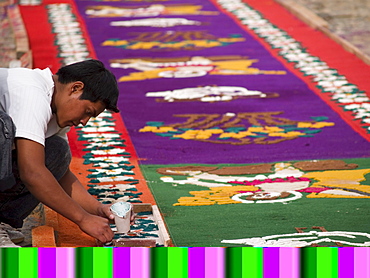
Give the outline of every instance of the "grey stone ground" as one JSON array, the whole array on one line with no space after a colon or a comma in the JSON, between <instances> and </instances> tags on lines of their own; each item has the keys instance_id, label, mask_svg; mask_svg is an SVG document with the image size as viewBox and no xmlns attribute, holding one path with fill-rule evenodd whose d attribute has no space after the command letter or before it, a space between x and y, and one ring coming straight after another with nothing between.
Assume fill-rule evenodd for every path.
<instances>
[{"instance_id":1,"label":"grey stone ground","mask_svg":"<svg viewBox=\"0 0 370 278\"><path fill-rule=\"evenodd\" d=\"M328 22L330 31L331 31L351 43L368 56L370 56L370 0L295 0L296 3L301 5L313 12L324 20Z\"/></svg>"},{"instance_id":2,"label":"grey stone ground","mask_svg":"<svg viewBox=\"0 0 370 278\"><path fill-rule=\"evenodd\" d=\"M32 246L32 229L41 226L45 224L44 209L43 205L39 204L31 214L25 220L23 226L20 230L24 235L25 238L23 242L22 242L17 245L24 247L28 247Z\"/></svg>"}]
</instances>

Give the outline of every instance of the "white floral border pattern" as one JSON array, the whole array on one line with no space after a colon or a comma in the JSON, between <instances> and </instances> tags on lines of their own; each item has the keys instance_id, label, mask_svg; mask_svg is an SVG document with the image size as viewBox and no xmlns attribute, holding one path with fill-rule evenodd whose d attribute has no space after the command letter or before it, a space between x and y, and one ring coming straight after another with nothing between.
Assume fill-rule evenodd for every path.
<instances>
[{"instance_id":1,"label":"white floral border pattern","mask_svg":"<svg viewBox=\"0 0 370 278\"><path fill-rule=\"evenodd\" d=\"M141 203L139 196L142 194L137 189L135 185L139 182L134 177L133 166L130 162L131 155L125 151L124 141L121 134L116 130L115 123L111 112L105 111L98 117L90 120L86 126L82 127L76 127L78 140L86 141L84 152L84 164L92 164L89 176L89 190L90 194L96 196L98 200L104 203L112 203L118 201L127 201L135 203ZM47 5L48 19L51 24L53 34L55 34L55 43L62 65L66 65L72 63L92 58L92 53L89 51L83 30L78 19L78 15L74 14L73 8L70 4L64 3ZM116 182L125 182L122 184Z\"/></svg>"},{"instance_id":2,"label":"white floral border pattern","mask_svg":"<svg viewBox=\"0 0 370 278\"><path fill-rule=\"evenodd\" d=\"M136 167L130 163L131 154L125 150L125 141L120 133L116 129L115 119L110 111L105 111L96 118L92 118L85 126L76 128L78 140L84 141L84 163L91 165L90 174L86 177L90 179L88 185L90 194L97 196L98 200L104 203L113 203L119 201L127 201L133 203L143 203L140 199L141 192L138 191L135 185L139 183L133 170Z\"/></svg>"},{"instance_id":3,"label":"white floral border pattern","mask_svg":"<svg viewBox=\"0 0 370 278\"><path fill-rule=\"evenodd\" d=\"M52 29L52 33L55 34L55 39L54 43L58 48L58 55L61 59L62 65L66 65L91 58L91 54L87 46L86 40L82 29L77 17L73 12L71 5L66 3L61 3L59 4L51 4L46 6L48 13L48 19L51 24Z\"/></svg>"}]
</instances>

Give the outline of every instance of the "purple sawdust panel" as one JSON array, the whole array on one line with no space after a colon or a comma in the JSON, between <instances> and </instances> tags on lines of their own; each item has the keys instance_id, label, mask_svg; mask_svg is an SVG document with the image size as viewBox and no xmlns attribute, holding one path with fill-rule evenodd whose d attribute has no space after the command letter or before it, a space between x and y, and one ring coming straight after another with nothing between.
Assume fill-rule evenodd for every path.
<instances>
[{"instance_id":1,"label":"purple sawdust panel","mask_svg":"<svg viewBox=\"0 0 370 278\"><path fill-rule=\"evenodd\" d=\"M127 11L122 13L122 8L136 9L151 4L123 2L77 1L79 11L84 18L93 44L98 57L109 67L119 80L120 95L119 102L122 117L142 164L211 163L254 163L293 160L368 157L370 153L369 143L351 128L300 79L290 72L257 41L226 15L220 12L210 1L192 1L193 9L196 5L199 11L182 14L156 14L155 7L146 15L131 14L128 18ZM266 133L254 133L248 140L230 139L225 134L219 139L220 134L215 134L208 138L184 139L177 136L191 129L221 128L224 133L233 132L239 128L246 130L254 125L265 126L278 126L288 132L292 131L292 122L330 122L333 126L305 130L305 136L276 143L270 142L282 137L269 137L269 144L265 144ZM235 98L231 100L210 102L193 99L189 101L164 101L164 97L151 97L146 94L208 86L241 87L251 91L258 91L270 97ZM128 26L128 21L153 18L180 18L193 22L193 24L167 27ZM108 5L114 7L107 12L116 15L112 17L98 15L99 11L92 17L93 10L91 6ZM172 131L157 133L142 130L146 125L158 127L175 127ZM182 63L195 66L187 68L188 72L173 73L174 69L181 67ZM172 0L163 2L165 6L175 7L184 3ZM190 127L183 124L195 117L199 123ZM198 45L188 45L183 41L203 41ZM164 68L171 68L171 70L157 74ZM210 62L213 70L206 69ZM117 16L117 9L122 15ZM203 125L199 124L204 119Z\"/></svg>"}]
</instances>

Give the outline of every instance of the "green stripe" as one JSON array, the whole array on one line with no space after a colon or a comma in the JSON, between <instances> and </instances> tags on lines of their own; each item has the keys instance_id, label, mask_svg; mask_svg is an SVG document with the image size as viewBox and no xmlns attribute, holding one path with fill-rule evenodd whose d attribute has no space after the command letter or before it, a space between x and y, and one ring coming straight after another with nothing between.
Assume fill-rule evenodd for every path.
<instances>
[{"instance_id":1,"label":"green stripe","mask_svg":"<svg viewBox=\"0 0 370 278\"><path fill-rule=\"evenodd\" d=\"M92 265L93 259L93 248L95 247L80 247L75 249L75 260L76 260L75 264L76 278L92 278L93 276L93 269Z\"/></svg>"},{"instance_id":2,"label":"green stripe","mask_svg":"<svg viewBox=\"0 0 370 278\"><path fill-rule=\"evenodd\" d=\"M225 270L227 278L238 278L242 277L242 247L230 247L226 249L226 270Z\"/></svg>"},{"instance_id":3,"label":"green stripe","mask_svg":"<svg viewBox=\"0 0 370 278\"><path fill-rule=\"evenodd\" d=\"M38 250L37 248L27 247L22 247L24 248L20 248L18 256L19 256L18 261L19 259L19 278L37 278L38 276Z\"/></svg>"},{"instance_id":4,"label":"green stripe","mask_svg":"<svg viewBox=\"0 0 370 278\"><path fill-rule=\"evenodd\" d=\"M2 267L1 271L2 275L3 278L18 278L19 273L18 262L18 256L19 248L3 248L1 249L2 257Z\"/></svg>"},{"instance_id":5,"label":"green stripe","mask_svg":"<svg viewBox=\"0 0 370 278\"><path fill-rule=\"evenodd\" d=\"M329 247L318 247L317 250L317 278L337 278L338 276L338 250L337 248Z\"/></svg>"},{"instance_id":6,"label":"green stripe","mask_svg":"<svg viewBox=\"0 0 370 278\"><path fill-rule=\"evenodd\" d=\"M112 257L113 248L95 247L93 250L93 278L112 278L113 273L112 269L113 261L113 255Z\"/></svg>"},{"instance_id":7,"label":"green stripe","mask_svg":"<svg viewBox=\"0 0 370 278\"><path fill-rule=\"evenodd\" d=\"M187 248L177 247L172 247L168 248L168 278L187 278L188 276L188 250Z\"/></svg>"},{"instance_id":8,"label":"green stripe","mask_svg":"<svg viewBox=\"0 0 370 278\"><path fill-rule=\"evenodd\" d=\"M317 278L317 255L316 253L317 247L306 247L300 249L301 253L300 252L301 258L301 278Z\"/></svg>"},{"instance_id":9,"label":"green stripe","mask_svg":"<svg viewBox=\"0 0 370 278\"><path fill-rule=\"evenodd\" d=\"M262 248L254 247L242 247L242 278L263 278L263 250Z\"/></svg>"},{"instance_id":10,"label":"green stripe","mask_svg":"<svg viewBox=\"0 0 370 278\"><path fill-rule=\"evenodd\" d=\"M168 276L168 251L167 253L168 248L164 247L158 247L156 248L151 248L150 254L151 254L150 258L151 262L151 278L167 278Z\"/></svg>"}]
</instances>

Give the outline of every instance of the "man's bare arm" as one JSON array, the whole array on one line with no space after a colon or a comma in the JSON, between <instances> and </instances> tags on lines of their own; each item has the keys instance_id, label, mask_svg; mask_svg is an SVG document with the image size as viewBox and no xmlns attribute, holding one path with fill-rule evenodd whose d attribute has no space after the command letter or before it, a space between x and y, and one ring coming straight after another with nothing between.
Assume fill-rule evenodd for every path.
<instances>
[{"instance_id":1,"label":"man's bare arm","mask_svg":"<svg viewBox=\"0 0 370 278\"><path fill-rule=\"evenodd\" d=\"M28 139L16 138L16 145L18 156L18 165L21 178L29 190L38 200L70 220L74 222L85 232L103 242L111 241L113 234L108 223L108 219L90 214L84 209L67 194L45 165L45 160L44 147L40 144Z\"/></svg>"},{"instance_id":2,"label":"man's bare arm","mask_svg":"<svg viewBox=\"0 0 370 278\"><path fill-rule=\"evenodd\" d=\"M68 169L67 173L63 177L59 182L69 196L78 203L88 212L92 214L108 218L112 220L114 219L114 215L110 212L109 205L103 205L96 199L91 195L88 192L83 186L76 176Z\"/></svg>"}]
</instances>

